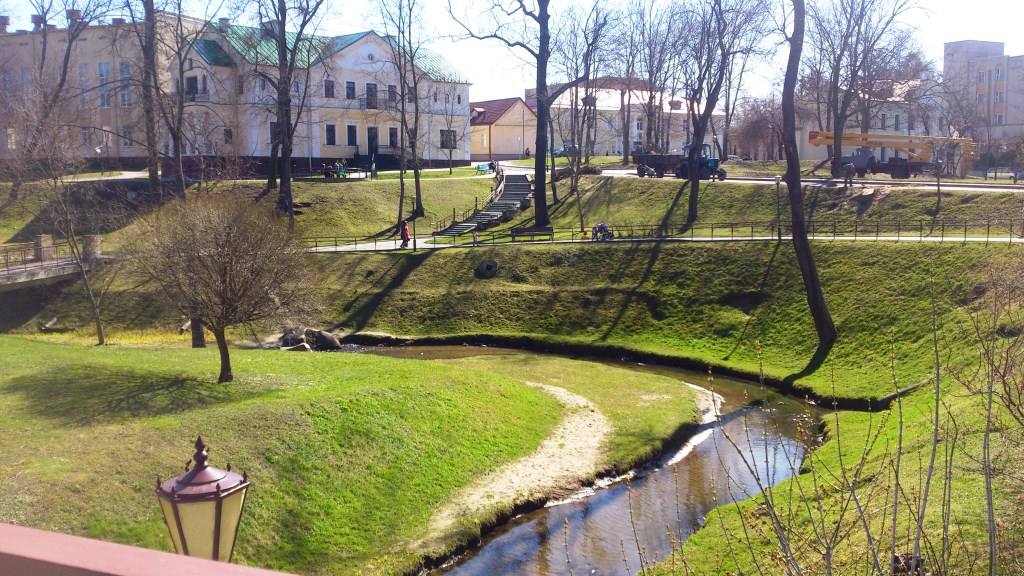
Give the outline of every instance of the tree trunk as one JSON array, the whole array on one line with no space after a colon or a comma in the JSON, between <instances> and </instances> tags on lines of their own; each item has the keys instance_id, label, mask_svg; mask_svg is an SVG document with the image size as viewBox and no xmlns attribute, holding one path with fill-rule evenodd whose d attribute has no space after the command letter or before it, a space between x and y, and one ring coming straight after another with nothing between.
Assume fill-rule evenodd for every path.
<instances>
[{"instance_id":1,"label":"tree trunk","mask_svg":"<svg viewBox=\"0 0 1024 576\"><path fill-rule=\"evenodd\" d=\"M154 99L158 84L156 58L156 11L153 0L143 0L144 18L144 26L142 46L143 58L142 103L144 118L146 143L148 158L148 177L150 192L160 191L159 156L159 131Z\"/></svg>"},{"instance_id":2,"label":"tree trunk","mask_svg":"<svg viewBox=\"0 0 1024 576\"><path fill-rule=\"evenodd\" d=\"M220 360L220 373L218 379L218 383L227 383L233 381L233 376L229 351L225 335L225 330L223 327L217 328L211 327L217 343Z\"/></svg>"},{"instance_id":3,"label":"tree trunk","mask_svg":"<svg viewBox=\"0 0 1024 576\"><path fill-rule=\"evenodd\" d=\"M836 329L827 305L808 238L804 214L804 201L800 175L800 167L796 136L795 88L797 84L801 54L804 41L805 13L804 0L792 0L794 11L794 24L782 96L782 108L785 152L787 167L785 178L787 184L792 221L792 238L798 263L804 283L808 304L819 340L819 350L828 349L836 339Z\"/></svg>"},{"instance_id":4,"label":"tree trunk","mask_svg":"<svg viewBox=\"0 0 1024 576\"><path fill-rule=\"evenodd\" d=\"M551 174L550 175L551 179L550 183L551 191L551 200L553 204L558 202L556 177L557 173L556 160L554 153L555 148L554 143L554 129L549 117L549 152L551 164L550 170Z\"/></svg>"},{"instance_id":5,"label":"tree trunk","mask_svg":"<svg viewBox=\"0 0 1024 576\"><path fill-rule=\"evenodd\" d=\"M548 5L550 0L538 0L537 5L538 39L536 78L537 118L537 126L535 142L534 187L535 226L546 226L550 225L546 194L546 185L545 162L548 151L548 134L550 114L547 85L547 68L550 55L550 39Z\"/></svg>"},{"instance_id":6,"label":"tree trunk","mask_svg":"<svg viewBox=\"0 0 1024 576\"><path fill-rule=\"evenodd\" d=\"M281 137L275 133L271 147L269 159L268 174L265 193L268 193L272 190L277 187L278 157L279 147L278 139Z\"/></svg>"},{"instance_id":7,"label":"tree trunk","mask_svg":"<svg viewBox=\"0 0 1024 576\"><path fill-rule=\"evenodd\" d=\"M626 91L620 91L620 115L623 133L622 136L622 163L625 165L629 163L630 157L629 153L630 151L630 125L630 115L626 103Z\"/></svg>"},{"instance_id":8,"label":"tree trunk","mask_svg":"<svg viewBox=\"0 0 1024 576\"><path fill-rule=\"evenodd\" d=\"M192 309L190 316L191 348L206 348L205 333L201 318L196 311Z\"/></svg>"}]
</instances>

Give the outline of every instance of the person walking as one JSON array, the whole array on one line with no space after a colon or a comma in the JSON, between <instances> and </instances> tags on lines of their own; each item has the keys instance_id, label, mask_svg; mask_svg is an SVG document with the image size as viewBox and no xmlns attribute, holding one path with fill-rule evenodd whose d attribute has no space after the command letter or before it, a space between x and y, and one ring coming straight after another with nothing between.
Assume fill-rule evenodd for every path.
<instances>
[{"instance_id":1,"label":"person walking","mask_svg":"<svg viewBox=\"0 0 1024 576\"><path fill-rule=\"evenodd\" d=\"M403 221L401 227L400 233L402 242L400 248L405 249L407 248L411 237L410 229L408 221Z\"/></svg>"}]
</instances>

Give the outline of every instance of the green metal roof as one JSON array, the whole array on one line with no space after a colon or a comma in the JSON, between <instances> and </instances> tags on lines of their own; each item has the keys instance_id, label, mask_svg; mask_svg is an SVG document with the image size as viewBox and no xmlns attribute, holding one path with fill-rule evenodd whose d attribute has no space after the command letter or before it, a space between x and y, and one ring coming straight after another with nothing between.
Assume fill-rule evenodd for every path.
<instances>
[{"instance_id":1,"label":"green metal roof","mask_svg":"<svg viewBox=\"0 0 1024 576\"><path fill-rule=\"evenodd\" d=\"M331 37L312 35L304 35L300 38L295 32L286 32L286 40L290 46L298 46L299 50L296 60L297 68L308 68L321 60L345 49L374 32L367 31ZM254 65L277 66L277 48L273 39L264 35L259 28L245 26L231 25L225 35L229 43L246 61ZM417 57L420 68L434 80L459 83L468 83L467 79L439 54L426 48L420 48ZM388 43L392 42L391 37L381 37ZM231 61L225 52L224 57ZM215 47L222 52L220 46Z\"/></svg>"},{"instance_id":2,"label":"green metal roof","mask_svg":"<svg viewBox=\"0 0 1024 576\"><path fill-rule=\"evenodd\" d=\"M193 45L194 52L198 55L209 65L215 66L232 67L236 65L228 54L216 41L208 39L198 39Z\"/></svg>"},{"instance_id":3,"label":"green metal roof","mask_svg":"<svg viewBox=\"0 0 1024 576\"><path fill-rule=\"evenodd\" d=\"M277 66L277 48L274 39L264 35L259 28L245 26L231 25L224 35L233 48L248 62L255 65L268 66ZM288 45L296 48L296 66L300 68L307 68L319 59L324 49L329 43L330 39L325 37L312 35L305 35L299 38L298 34L291 32L286 32L286 41Z\"/></svg>"}]
</instances>

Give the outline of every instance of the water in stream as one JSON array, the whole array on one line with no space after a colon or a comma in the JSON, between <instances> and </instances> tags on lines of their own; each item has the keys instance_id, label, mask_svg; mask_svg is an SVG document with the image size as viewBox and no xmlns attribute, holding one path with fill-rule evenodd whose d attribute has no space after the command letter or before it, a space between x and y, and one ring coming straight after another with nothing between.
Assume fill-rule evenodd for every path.
<instances>
[{"instance_id":1,"label":"water in stream","mask_svg":"<svg viewBox=\"0 0 1024 576\"><path fill-rule=\"evenodd\" d=\"M538 576L569 575L587 575L636 574L640 568L640 549L649 561L666 557L671 552L674 538L677 543L699 528L710 509L755 494L758 485L740 454L740 450L764 483L776 483L792 475L799 466L808 440L805 436L816 418L812 408L794 400L741 381L715 377L714 391L722 396L721 421L708 425L686 445L668 454L660 462L629 480L581 493L576 497L520 516L492 532L480 546L434 574L457 576L533 575ZM421 358L451 358L477 354L527 353L519 351L448 346L373 350L390 355ZM700 385L707 381L704 374L672 368L634 365L636 370L649 370ZM739 451L730 444L729 439L737 444ZM750 406L755 400L762 408Z\"/></svg>"}]
</instances>

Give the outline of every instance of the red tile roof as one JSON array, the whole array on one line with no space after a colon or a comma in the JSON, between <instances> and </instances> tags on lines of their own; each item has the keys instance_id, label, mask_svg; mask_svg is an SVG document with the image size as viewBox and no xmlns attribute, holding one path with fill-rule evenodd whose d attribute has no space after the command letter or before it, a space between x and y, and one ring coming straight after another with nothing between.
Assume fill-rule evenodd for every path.
<instances>
[{"instance_id":1,"label":"red tile roof","mask_svg":"<svg viewBox=\"0 0 1024 576\"><path fill-rule=\"evenodd\" d=\"M508 98L470 103L471 121L471 125L489 125L495 122L507 111L518 102L523 100L518 97Z\"/></svg>"}]
</instances>

